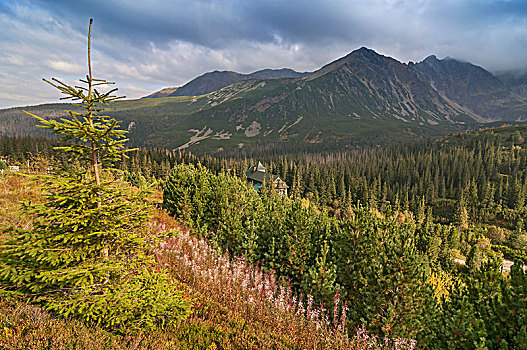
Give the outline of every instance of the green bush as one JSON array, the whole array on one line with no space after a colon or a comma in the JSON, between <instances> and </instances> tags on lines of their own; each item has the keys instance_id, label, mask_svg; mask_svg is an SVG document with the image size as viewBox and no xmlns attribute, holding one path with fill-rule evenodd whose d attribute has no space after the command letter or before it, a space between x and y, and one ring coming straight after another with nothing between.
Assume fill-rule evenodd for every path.
<instances>
[{"instance_id":1,"label":"green bush","mask_svg":"<svg viewBox=\"0 0 527 350\"><path fill-rule=\"evenodd\" d=\"M316 210L313 206L303 205L301 200L282 199L270 188L256 192L241 179L225 175L214 176L205 167L189 165L177 165L165 183L163 207L180 219L185 220L198 232L223 249L246 256L253 261L260 261L265 268L275 270L280 277L286 280L299 292L313 295L315 304L323 303L328 310L332 307L336 290L340 290L341 295L349 300L350 309L349 314L351 326L365 325L377 334L392 336L414 336L423 326L424 316L434 304L432 289L425 283L429 265L418 252L415 245L415 234L410 226L396 225L391 218L392 213L385 213L386 217L376 217L363 208L356 208L352 220L340 221Z\"/></svg>"},{"instance_id":2,"label":"green bush","mask_svg":"<svg viewBox=\"0 0 527 350\"><path fill-rule=\"evenodd\" d=\"M430 317L427 321L431 336L422 338L420 343L434 349L527 349L527 276L520 262L516 262L512 269L509 279L504 279L500 270L501 261L494 259L486 263L472 274L467 276L464 282L460 282L455 285L448 298L443 301L441 311Z\"/></svg>"},{"instance_id":3,"label":"green bush","mask_svg":"<svg viewBox=\"0 0 527 350\"><path fill-rule=\"evenodd\" d=\"M254 258L256 253L255 248L258 233L261 208L261 203L257 193L239 178L224 174L216 176L200 165L196 166L179 164L175 167L165 183L163 198L163 208L167 210L225 250L242 254L250 258Z\"/></svg>"},{"instance_id":4,"label":"green bush","mask_svg":"<svg viewBox=\"0 0 527 350\"><path fill-rule=\"evenodd\" d=\"M221 248L235 254L242 255L252 261L265 261L266 267L277 271L279 275L286 276L294 286L298 286L308 272L310 263L315 262L316 254L322 249L317 245L327 239L328 227L331 220L326 216L318 215L313 208L304 208L300 201L293 201L286 198L281 198L271 189L262 189L258 192L240 178L223 174L216 176L200 165L196 166L179 164L175 167L165 183L163 199L163 207Z\"/></svg>"},{"instance_id":5,"label":"green bush","mask_svg":"<svg viewBox=\"0 0 527 350\"><path fill-rule=\"evenodd\" d=\"M150 217L144 195L119 180L113 180L109 165L123 156L126 131L118 129L119 121L97 113L104 111L103 106L116 99L110 92L101 93L94 87L110 83L91 77L91 69L85 81L87 88L73 88L55 79L53 85L70 98L81 101L82 113L69 111L70 119L48 120L35 116L42 123L38 126L50 129L64 142L58 149L68 156L69 162L55 165L55 174L39 178L45 199L42 204L27 204L23 207L32 220L33 227L28 229L12 227L4 230L7 240L0 245L0 292L21 295L30 301L39 303L63 316L74 315L112 330L130 332L174 322L188 315L191 304L169 282L165 271L153 271L154 258L149 252L157 243L146 228ZM88 64L90 48L91 22L88 37Z\"/></svg>"},{"instance_id":6,"label":"green bush","mask_svg":"<svg viewBox=\"0 0 527 350\"><path fill-rule=\"evenodd\" d=\"M426 317L436 305L431 287L426 281L430 268L426 258L416 249L416 235L411 225L395 223L390 212L386 211L383 216L373 215L364 208L358 208L351 220L343 221L335 237L335 258L338 274L337 280L345 292L344 296L349 298L350 313L349 318L357 324L365 324L368 329L374 333L389 337L415 338L426 326Z\"/></svg>"}]
</instances>

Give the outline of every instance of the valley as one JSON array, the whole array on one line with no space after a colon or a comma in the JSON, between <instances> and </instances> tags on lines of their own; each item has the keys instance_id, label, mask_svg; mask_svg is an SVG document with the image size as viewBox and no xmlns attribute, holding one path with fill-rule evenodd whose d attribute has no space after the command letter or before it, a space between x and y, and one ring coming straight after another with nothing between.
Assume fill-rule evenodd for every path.
<instances>
[{"instance_id":1,"label":"valley","mask_svg":"<svg viewBox=\"0 0 527 350\"><path fill-rule=\"evenodd\" d=\"M527 350L527 47L527 6L520 0L496 1L229 1L98 1L0 0L0 275L0 349L13 350L197 350L322 350L509 349Z\"/></svg>"},{"instance_id":2,"label":"valley","mask_svg":"<svg viewBox=\"0 0 527 350\"><path fill-rule=\"evenodd\" d=\"M55 332L64 334L60 346L71 346L73 327L82 333L82 346L126 348L128 339L141 339L146 348L210 346L272 348L306 348L347 349L416 347L445 348L471 348L474 344L494 346L499 338L512 346L523 344L525 293L527 242L524 226L527 204L526 101L489 72L468 63L430 56L422 62L405 64L362 47L314 72L293 77L246 75L216 72L196 78L187 87L163 89L144 98L114 102L100 117L87 114L69 125L67 108L78 114L89 108L85 105L49 104L0 110L1 199L0 252L6 276L15 275L11 271L29 271L37 282L42 276L11 258L12 251L31 261L36 244L48 260L56 257L47 245L61 247L80 240L95 262L101 254L94 246L108 244L105 237L113 233L116 246L125 242L138 267L131 276L114 277L116 287L125 290L113 303L123 303L128 310L150 310L154 304L172 310L168 327L152 316L147 327L135 316L124 319L119 307L110 307L99 295L114 297L104 282L88 287L99 291L80 300L92 309L99 307L95 325L82 305L73 310L76 319L62 321L53 308L0 297L0 324L9 334L2 346L52 340ZM260 162L287 186L290 196L278 196L272 186L261 186L257 191L247 183L246 170ZM99 181L90 174L98 171L97 157L75 157L70 154L94 152L94 147L108 157ZM91 133L58 147L57 135L79 132ZM50 135L21 110L42 116L41 122L55 131ZM120 248L112 251L112 264L125 272ZM41 173L35 184L23 183L20 175L26 176ZM151 279L139 289L128 292L143 275ZM88 335L103 331L100 344L93 343ZM143 304L130 304L127 300L144 294ZM64 261L77 250L59 249ZM32 319L14 312L19 309L39 315ZM511 334L502 339L501 328L511 327ZM473 340L473 327L486 336ZM30 199L30 206L17 207L23 199ZM56 223L57 215L74 218ZM26 208L33 208L34 216L24 215ZM56 265L49 264L50 275L56 273ZM35 288L47 288L45 283L35 282ZM28 329L17 334L19 323ZM458 312L472 309L470 317ZM100 129L89 125L92 117ZM129 322L136 328L123 330ZM75 169L80 165L81 182ZM71 278L85 278L73 272ZM103 281L108 272L96 277Z\"/></svg>"}]
</instances>

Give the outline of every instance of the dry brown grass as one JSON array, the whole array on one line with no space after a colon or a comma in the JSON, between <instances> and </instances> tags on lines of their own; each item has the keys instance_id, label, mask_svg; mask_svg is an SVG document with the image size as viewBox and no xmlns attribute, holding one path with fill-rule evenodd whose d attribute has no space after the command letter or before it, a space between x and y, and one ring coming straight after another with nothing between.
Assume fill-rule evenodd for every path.
<instances>
[{"instance_id":1,"label":"dry brown grass","mask_svg":"<svg viewBox=\"0 0 527 350\"><path fill-rule=\"evenodd\" d=\"M26 217L22 217L21 204L25 202L33 201L34 202L39 200L41 192L29 178L20 175L12 174L0 176L0 229L13 225L17 227L30 227L30 220Z\"/></svg>"}]
</instances>

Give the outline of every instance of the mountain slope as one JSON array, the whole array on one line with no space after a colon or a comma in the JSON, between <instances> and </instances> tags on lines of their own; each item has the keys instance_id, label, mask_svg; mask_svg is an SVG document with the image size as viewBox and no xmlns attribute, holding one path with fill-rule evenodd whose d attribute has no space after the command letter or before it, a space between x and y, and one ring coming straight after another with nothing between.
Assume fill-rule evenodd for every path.
<instances>
[{"instance_id":1,"label":"mountain slope","mask_svg":"<svg viewBox=\"0 0 527 350\"><path fill-rule=\"evenodd\" d=\"M275 74L273 79L253 79L230 82L240 78L237 72L212 72L194 80L193 91L199 95L153 98L115 102L108 114L124 121L124 127L130 130L129 137L133 145L174 149L189 149L198 153L219 151L237 148L264 147L268 149L323 150L379 144L422 137L440 136L468 128L489 119L466 107L472 100L458 97L472 93L476 102L481 91L487 91L485 98L492 101L492 90L498 95L495 99L502 104L493 104L496 114L500 110L526 111L520 100L513 108L505 103L508 90L487 72L476 66L478 74L490 79L488 86L474 86L473 74L469 72L468 83L462 84L458 81L463 75L454 69L435 69L435 62L426 61L430 66L407 65L363 47L304 77L296 78L277 78L283 71L255 72L251 78ZM11 126L5 129L12 133L18 123L9 123L9 119L17 110L0 111L0 133L4 123ZM209 78L213 83L230 84L213 92L200 95L197 90L212 86L206 82ZM36 106L48 114L53 106ZM182 93L186 87L181 87L175 93ZM518 119L511 114L505 116L513 120ZM433 73L439 77L432 81Z\"/></svg>"},{"instance_id":2,"label":"mountain slope","mask_svg":"<svg viewBox=\"0 0 527 350\"><path fill-rule=\"evenodd\" d=\"M500 80L484 69L471 63L458 61L450 58L439 60L434 56L430 56L419 63L410 65L425 80L429 82L432 87L463 107L484 118L488 121L502 120L515 121L527 120L527 102L514 93Z\"/></svg>"},{"instance_id":3,"label":"mountain slope","mask_svg":"<svg viewBox=\"0 0 527 350\"><path fill-rule=\"evenodd\" d=\"M300 73L290 69L285 68L283 69L265 69L249 74L245 74L229 71L215 71L206 73L190 81L168 96L197 96L209 93L215 91L232 84L240 81L256 79L296 78L305 76L310 73Z\"/></svg>"},{"instance_id":4,"label":"mountain slope","mask_svg":"<svg viewBox=\"0 0 527 350\"><path fill-rule=\"evenodd\" d=\"M157 119L156 112L134 110L133 115L149 114L148 120L132 120L136 126L129 137L150 146L159 146L159 140L163 140L161 146L182 149L189 148L196 152L207 152L230 148L287 143L301 148L306 147L338 148L364 144L376 144L428 135L439 135L458 130L463 123L474 123L474 118L462 108L440 94L406 65L368 49L362 48L341 59L334 62L303 78L241 81L209 94L196 97L182 97L178 102L165 100L172 116ZM115 114L123 113L117 107Z\"/></svg>"},{"instance_id":5,"label":"mountain slope","mask_svg":"<svg viewBox=\"0 0 527 350\"><path fill-rule=\"evenodd\" d=\"M407 122L411 121L424 122L434 125L441 121L467 121L466 111L450 101L445 99L426 82L419 78L417 74L405 64L399 62L392 58L379 55L374 51L363 47L336 61L324 67L306 78L307 81L322 81L327 91L335 90L340 101L349 100L356 100L362 109L367 109L375 116L383 116L387 118L395 118ZM349 103L344 103L344 108L350 108Z\"/></svg>"},{"instance_id":6,"label":"mountain slope","mask_svg":"<svg viewBox=\"0 0 527 350\"><path fill-rule=\"evenodd\" d=\"M168 88L164 88L151 94L147 96L144 97L146 98L152 98L167 97L174 93L178 88L179 87L170 87Z\"/></svg>"}]
</instances>

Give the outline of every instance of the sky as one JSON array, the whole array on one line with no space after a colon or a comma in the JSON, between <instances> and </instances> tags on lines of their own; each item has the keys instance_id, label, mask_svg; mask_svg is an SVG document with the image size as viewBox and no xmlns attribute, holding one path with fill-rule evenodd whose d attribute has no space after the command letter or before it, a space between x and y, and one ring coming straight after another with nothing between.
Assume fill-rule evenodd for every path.
<instances>
[{"instance_id":1,"label":"sky","mask_svg":"<svg viewBox=\"0 0 527 350\"><path fill-rule=\"evenodd\" d=\"M120 94L130 98L138 98L165 87L180 86L208 71L229 70L246 73L266 68L289 68L299 71L312 71L363 46L403 62L418 62L434 53L438 58L451 57L479 65L490 71L527 71L527 0L250 0L14 0L13 0L0 0L0 108L30 105L58 101L61 94L40 79L55 77L71 84L87 74L86 51L89 19L94 18L92 33L92 60L94 76L116 82Z\"/></svg>"}]
</instances>

